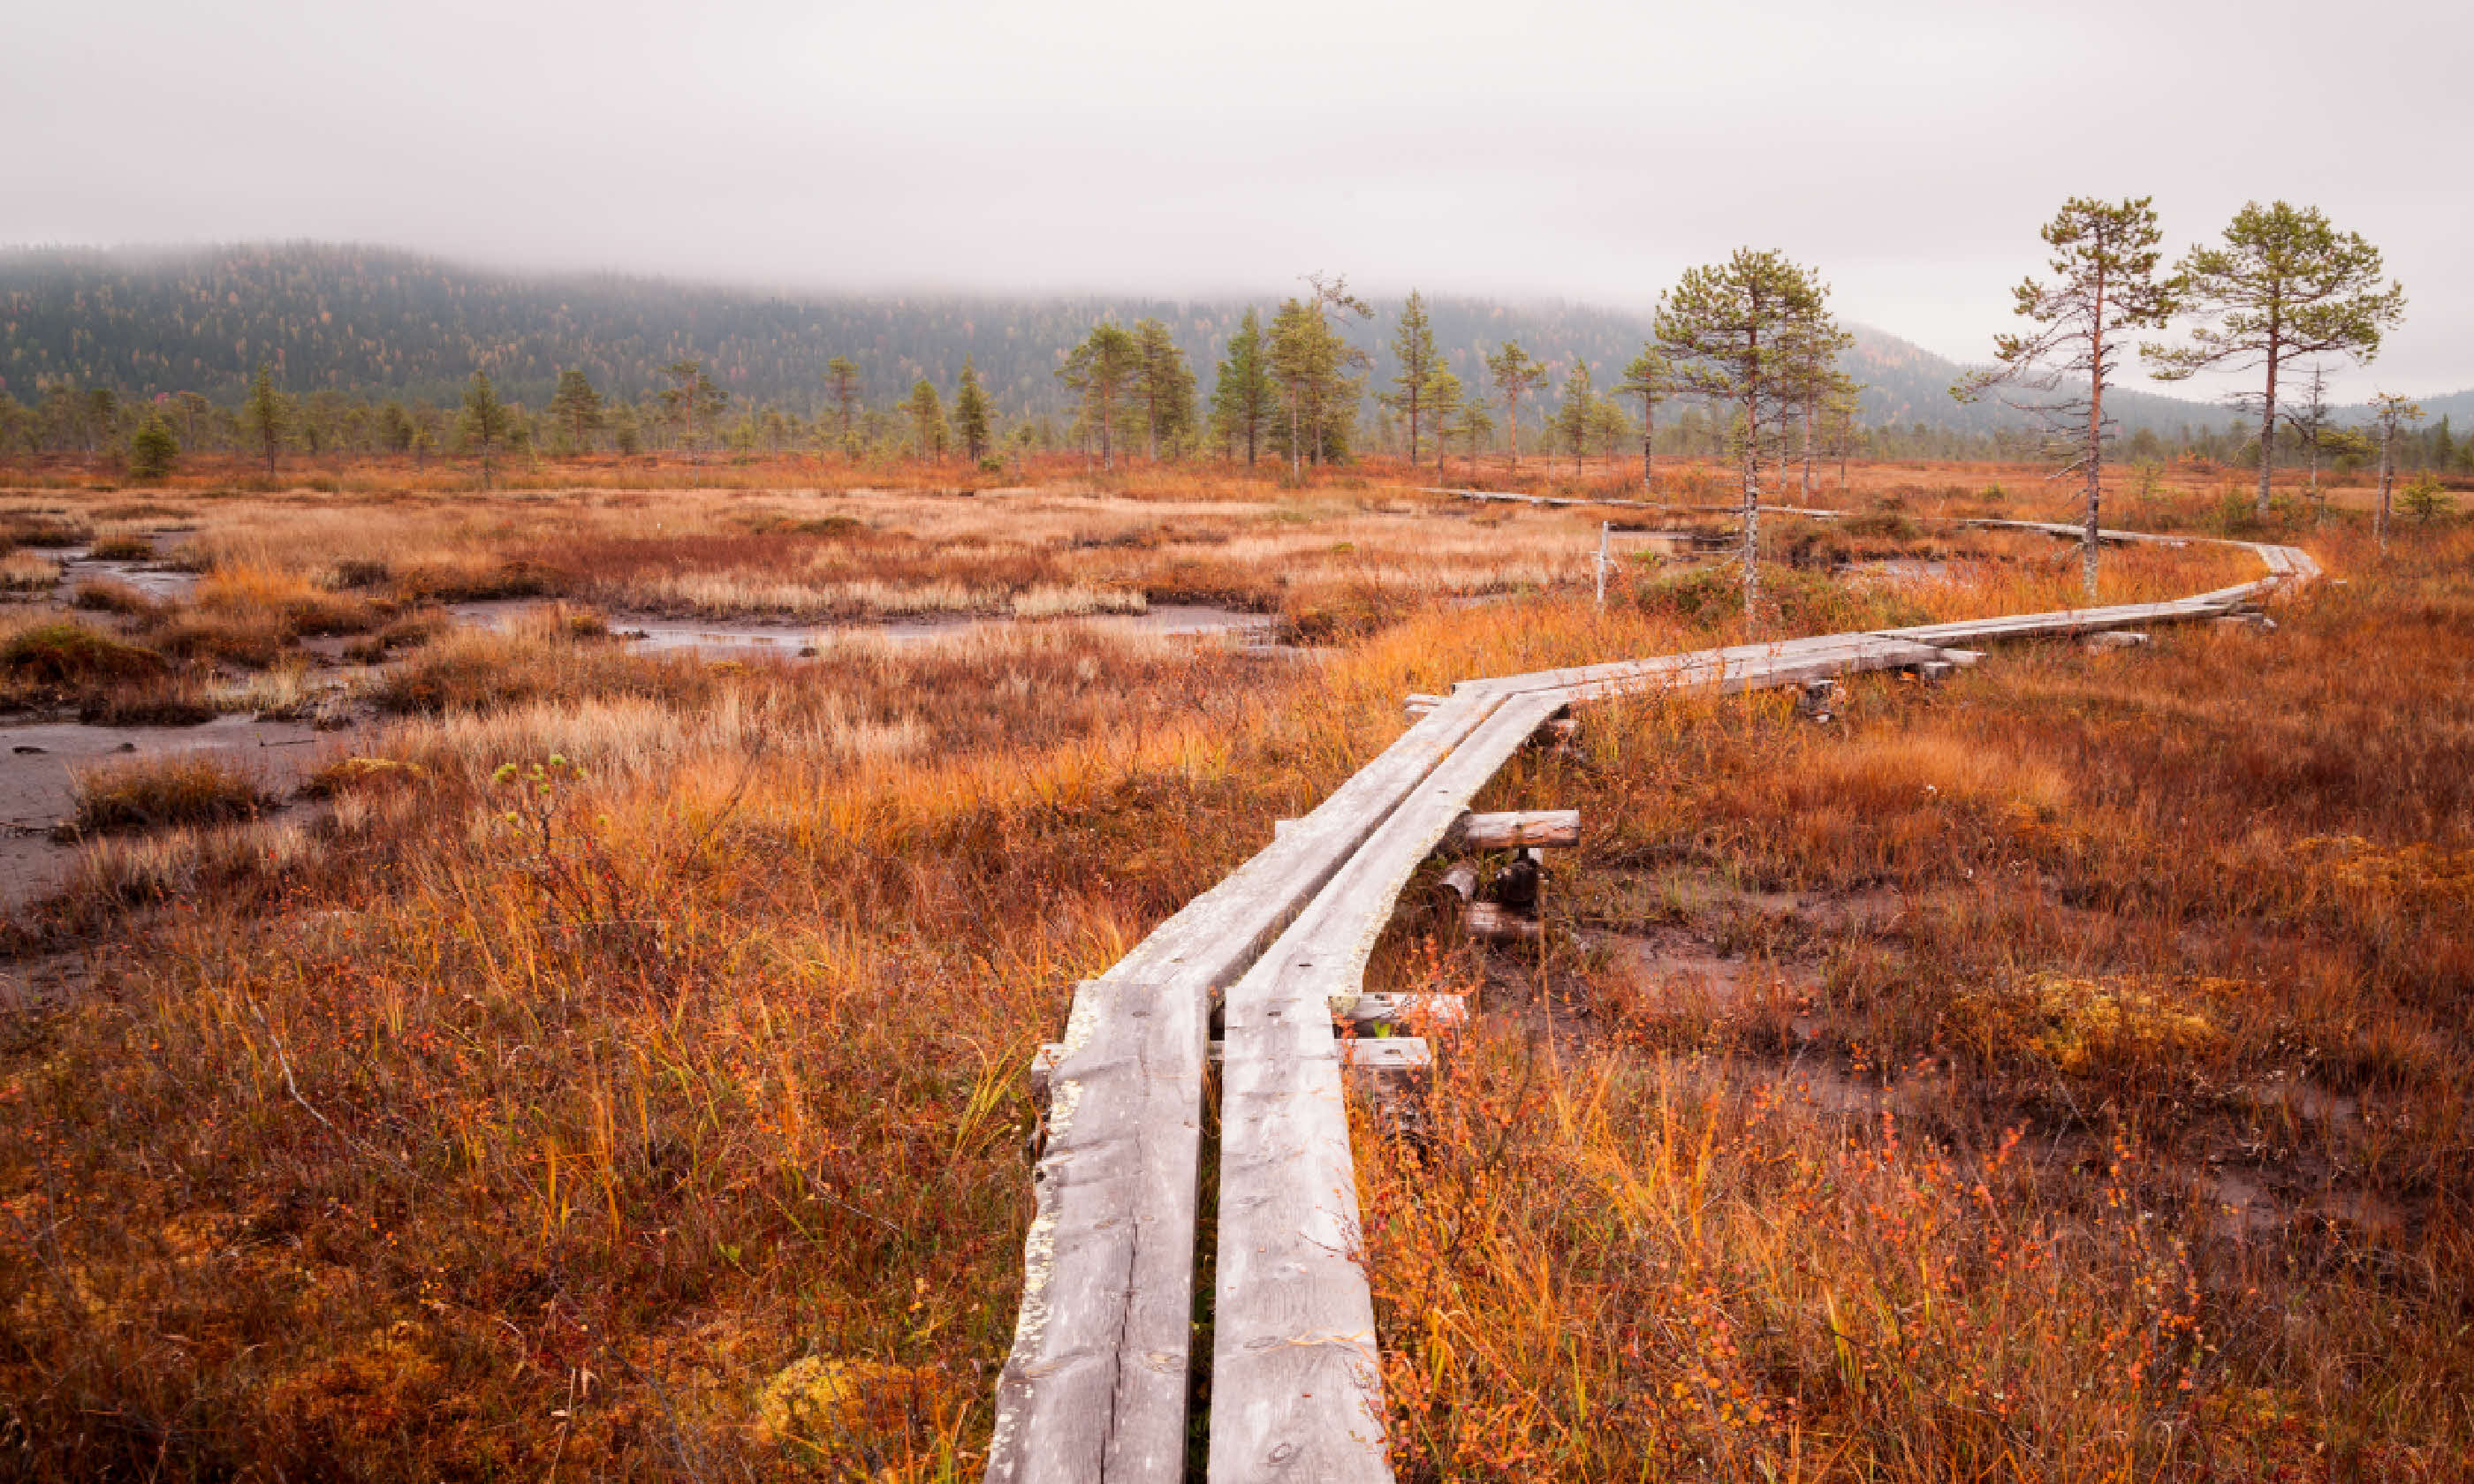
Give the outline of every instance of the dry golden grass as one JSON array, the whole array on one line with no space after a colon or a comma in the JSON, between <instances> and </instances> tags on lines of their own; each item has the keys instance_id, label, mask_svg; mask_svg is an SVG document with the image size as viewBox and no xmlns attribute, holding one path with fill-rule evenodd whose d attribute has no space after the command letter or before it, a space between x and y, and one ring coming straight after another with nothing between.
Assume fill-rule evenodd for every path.
<instances>
[{"instance_id":1,"label":"dry golden grass","mask_svg":"<svg viewBox=\"0 0 2474 1484\"><path fill-rule=\"evenodd\" d=\"M1471 676L1691 648L1743 634L1724 585L1671 566L1627 567L1602 613L1585 596L1597 514L1488 510L1336 479L1304 491L1138 469L1103 488L945 495L598 488L497 500L402 487L160 499L203 517L191 543L232 621L276 621L308 599L544 588L608 605L660 582L960 584L1001 610L1041 588L1249 601L1344 640L1311 663L1065 622L966 630L921 644L836 630L810 661L636 654L555 610L498 634L429 628L374 684L398 718L328 759L317 812L104 841L25 947L118 944L95 993L9 1019L0 1041L0 1392L24 1472L56 1475L975 1477L1012 1316L1029 1195L1025 1066L1069 993L1399 734L1399 697ZM1862 682L1825 730L1770 698L1665 697L1593 712L1575 755L1525 756L1490 802L1581 806L1589 842L1547 902L1592 945L1485 956L1404 920L1375 966L1385 985L1485 983L1488 998L1415 1131L1368 1116L1360 1148L1399 1472L1420 1478L2456 1478L2468 1472L2467 1166L2474 706L2456 660L2474 634L2468 537L2454 529L2378 562L2345 515L2316 547L2349 585L2282 608L2277 634L2162 634L2148 652L2008 649L1946 687ZM1826 532L1779 522L1772 634L2075 602L2075 552L2037 536ZM2174 595L2250 575L2206 550L2138 549L2108 561L2108 597ZM1740 993L1677 993L1613 945L1662 934L1750 967ZM1990 470L1864 474L1911 516L1974 509ZM1841 555L1947 561L1930 581L1827 573ZM2207 530L2204 489L2159 513Z\"/></svg>"}]
</instances>

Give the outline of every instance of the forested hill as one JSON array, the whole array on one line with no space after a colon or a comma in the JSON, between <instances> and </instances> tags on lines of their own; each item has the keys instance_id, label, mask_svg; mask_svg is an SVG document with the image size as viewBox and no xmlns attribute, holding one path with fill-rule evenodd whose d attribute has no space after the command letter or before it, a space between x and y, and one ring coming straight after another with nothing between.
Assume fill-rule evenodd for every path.
<instances>
[{"instance_id":1,"label":"forested hill","mask_svg":"<svg viewBox=\"0 0 2474 1484\"><path fill-rule=\"evenodd\" d=\"M522 275L365 247L297 244L157 251L0 251L0 391L26 402L59 380L140 396L188 390L230 404L262 360L292 394L323 390L448 402L475 370L487 371L507 395L539 405L564 368L580 368L603 390L633 400L656 388L661 366L695 358L738 399L812 415L823 400L822 367L838 354L860 365L870 402L891 403L921 376L950 389L968 353L1007 416L1058 410L1065 398L1054 372L1065 350L1101 318L1163 320L1191 358L1203 388L1247 306L1237 299L1176 302L1130 299L935 296L866 297L784 292L600 274ZM1607 387L1648 337L1647 312L1437 298L1431 307L1438 341L1466 384L1483 382L1482 351L1512 338L1550 363L1557 386L1577 352ZM1993 403L1960 407L1946 393L1960 368L1884 333L1862 331L1847 369L1866 385L1864 421L1977 432L2020 424L2021 416ZM2205 404L2123 391L2115 403L2128 428L2222 425L2227 414ZM1387 300L1349 336L1374 354L1377 386L1392 374L1386 345L1400 305Z\"/></svg>"}]
</instances>

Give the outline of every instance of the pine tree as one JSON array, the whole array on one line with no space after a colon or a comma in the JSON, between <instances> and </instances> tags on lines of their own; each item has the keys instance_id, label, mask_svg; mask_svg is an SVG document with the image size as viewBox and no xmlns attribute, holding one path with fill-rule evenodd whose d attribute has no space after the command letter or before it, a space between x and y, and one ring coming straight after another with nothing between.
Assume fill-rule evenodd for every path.
<instances>
[{"instance_id":1,"label":"pine tree","mask_svg":"<svg viewBox=\"0 0 2474 1484\"><path fill-rule=\"evenodd\" d=\"M1592 414L1595 395L1593 381L1587 361L1576 356L1563 390L1563 403L1549 424L1553 437L1569 450L1574 458L1576 477L1582 472L1584 456L1593 428Z\"/></svg>"},{"instance_id":2,"label":"pine tree","mask_svg":"<svg viewBox=\"0 0 2474 1484\"><path fill-rule=\"evenodd\" d=\"M962 443L966 456L975 467L979 464L989 448L991 429L990 408L971 357L966 354L960 374L954 412L954 428Z\"/></svg>"},{"instance_id":3,"label":"pine tree","mask_svg":"<svg viewBox=\"0 0 2474 1484\"><path fill-rule=\"evenodd\" d=\"M1318 466L1347 457L1363 386L1363 377L1350 374L1370 366L1370 358L1338 333L1330 319L1371 318L1370 306L1347 291L1345 277L1328 278L1317 274L1304 275L1312 293L1284 302L1271 330L1271 362L1289 408L1287 450L1296 478L1309 454Z\"/></svg>"},{"instance_id":4,"label":"pine tree","mask_svg":"<svg viewBox=\"0 0 2474 1484\"><path fill-rule=\"evenodd\" d=\"M1085 419L1099 436L1104 468L1113 470L1113 430L1122 401L1140 370L1139 350L1134 337L1120 325L1100 323L1072 351L1056 374L1081 399Z\"/></svg>"},{"instance_id":5,"label":"pine tree","mask_svg":"<svg viewBox=\"0 0 2474 1484\"><path fill-rule=\"evenodd\" d=\"M1644 345L1642 350L1626 366L1623 380L1616 389L1622 394L1639 397L1642 402L1642 488L1646 494L1655 491L1655 460L1656 408L1671 395L1673 388L1671 369L1654 346Z\"/></svg>"},{"instance_id":6,"label":"pine tree","mask_svg":"<svg viewBox=\"0 0 2474 1484\"><path fill-rule=\"evenodd\" d=\"M128 475L139 483L157 483L168 476L177 465L180 452L180 444L171 427L158 413L150 412L145 420L131 438L127 462Z\"/></svg>"},{"instance_id":7,"label":"pine tree","mask_svg":"<svg viewBox=\"0 0 2474 1484\"><path fill-rule=\"evenodd\" d=\"M1257 310L1248 308L1221 364L1212 397L1213 416L1225 438L1232 443L1242 438L1248 467L1255 467L1261 432L1275 404L1278 391L1266 357L1264 338Z\"/></svg>"},{"instance_id":8,"label":"pine tree","mask_svg":"<svg viewBox=\"0 0 2474 1484\"><path fill-rule=\"evenodd\" d=\"M1163 442L1174 449L1178 440L1193 427L1196 379L1164 323L1148 317L1137 323L1134 332L1138 364L1135 392L1143 406L1149 462L1156 463Z\"/></svg>"},{"instance_id":9,"label":"pine tree","mask_svg":"<svg viewBox=\"0 0 2474 1484\"><path fill-rule=\"evenodd\" d=\"M269 364L261 362L242 410L242 425L262 455L268 478L274 478L279 449L292 425L291 412L286 400L274 387Z\"/></svg>"},{"instance_id":10,"label":"pine tree","mask_svg":"<svg viewBox=\"0 0 2474 1484\"><path fill-rule=\"evenodd\" d=\"M1455 430L1455 420L1463 410L1464 396L1461 383L1456 374L1438 365L1430 376L1422 398L1435 431L1436 471L1439 481L1444 477L1444 461L1449 440Z\"/></svg>"},{"instance_id":11,"label":"pine tree","mask_svg":"<svg viewBox=\"0 0 2474 1484\"><path fill-rule=\"evenodd\" d=\"M729 393L714 382L698 361L684 359L664 367L664 373L672 383L660 393L663 407L680 427L683 443L693 462L701 462L702 431L715 425L728 404Z\"/></svg>"},{"instance_id":12,"label":"pine tree","mask_svg":"<svg viewBox=\"0 0 2474 1484\"><path fill-rule=\"evenodd\" d=\"M591 437L604 426L605 416L601 397L581 370L562 370L546 411L559 430L567 451L579 454L589 449Z\"/></svg>"},{"instance_id":13,"label":"pine tree","mask_svg":"<svg viewBox=\"0 0 2474 1484\"><path fill-rule=\"evenodd\" d=\"M1484 447L1490 443L1496 429L1489 410L1489 404L1483 397L1469 396L1463 399L1459 419L1452 430L1464 440L1465 454L1474 467Z\"/></svg>"},{"instance_id":14,"label":"pine tree","mask_svg":"<svg viewBox=\"0 0 2474 1484\"><path fill-rule=\"evenodd\" d=\"M2375 516L2375 536L2380 551L2386 554L2392 490L2396 467L2395 445L2403 424L2420 420L2423 415L2418 404L2407 397L2391 394L2376 394L2371 402L2374 423L2379 430L2378 447L2379 451L2378 496Z\"/></svg>"},{"instance_id":15,"label":"pine tree","mask_svg":"<svg viewBox=\"0 0 2474 1484\"><path fill-rule=\"evenodd\" d=\"M1533 358L1515 341L1505 341L1498 351L1485 358L1498 395L1505 400L1509 424L1512 467L1516 470L1519 460L1517 407L1521 395L1544 387L1547 373L1545 366Z\"/></svg>"},{"instance_id":16,"label":"pine tree","mask_svg":"<svg viewBox=\"0 0 2474 1484\"><path fill-rule=\"evenodd\" d=\"M2061 472L2078 471L2084 480L2082 569L2085 591L2094 600L2098 590L2102 465L2108 431L2103 398L2127 346L2120 339L2126 329L2164 324L2176 306L2173 285L2156 279L2160 229L2148 197L2112 203L2072 197L2040 234L2053 252L2049 264L2056 278L2049 284L2029 278L2014 289L2014 313L2043 326L2034 332L1996 337L1997 369L1969 376L1952 390L1964 402L1995 387L2017 386L2041 395L2030 402L2005 401L2039 418L2074 454Z\"/></svg>"},{"instance_id":17,"label":"pine tree","mask_svg":"<svg viewBox=\"0 0 2474 1484\"><path fill-rule=\"evenodd\" d=\"M860 409L861 386L859 369L846 357L837 356L828 362L825 377L829 396L837 413L839 423L839 443L846 458L856 459L859 450L855 419Z\"/></svg>"},{"instance_id":18,"label":"pine tree","mask_svg":"<svg viewBox=\"0 0 2474 1484\"><path fill-rule=\"evenodd\" d=\"M2325 523L2325 497L2319 479L2320 464L2334 429L2333 409L2326 399L2326 368L2316 362L2307 367L2307 390L2301 405L2288 407L2281 417L2305 450L2308 472L2308 496L2315 510L2315 523Z\"/></svg>"},{"instance_id":19,"label":"pine tree","mask_svg":"<svg viewBox=\"0 0 2474 1484\"><path fill-rule=\"evenodd\" d=\"M635 458L642 450L642 434L639 417L634 407L622 402L616 405L609 418L614 446L618 455Z\"/></svg>"},{"instance_id":20,"label":"pine tree","mask_svg":"<svg viewBox=\"0 0 2474 1484\"><path fill-rule=\"evenodd\" d=\"M1742 540L1740 557L1747 625L1758 626L1758 562L1759 460L1761 432L1796 389L1795 340L1827 321L1826 290L1809 272L1775 252L1743 249L1722 264L1690 269L1661 299L1654 322L1660 349L1676 370L1679 385L1734 405L1742 485Z\"/></svg>"},{"instance_id":21,"label":"pine tree","mask_svg":"<svg viewBox=\"0 0 2474 1484\"><path fill-rule=\"evenodd\" d=\"M2195 247L2177 265L2173 287L2177 299L2219 322L2194 329L2190 347L2144 347L2164 380L2183 379L2202 370L2265 370L2264 387L2256 400L2261 448L2254 515L2264 519L2268 513L2281 372L2289 360L2336 353L2365 364L2377 357L2385 332L2402 321L2405 299L2401 284L2383 281L2383 254L2358 233L2339 233L2316 207L2295 208L2281 200L2267 207L2249 202L2223 231L2223 247Z\"/></svg>"},{"instance_id":22,"label":"pine tree","mask_svg":"<svg viewBox=\"0 0 2474 1484\"><path fill-rule=\"evenodd\" d=\"M1395 392L1384 398L1385 404L1401 413L1406 420L1408 460L1413 467L1418 463L1421 416L1432 418L1424 400L1440 362L1430 320L1420 294L1413 289L1404 304L1401 319L1394 337L1392 349L1397 368L1394 380Z\"/></svg>"},{"instance_id":23,"label":"pine tree","mask_svg":"<svg viewBox=\"0 0 2474 1484\"><path fill-rule=\"evenodd\" d=\"M913 427L917 455L923 462L931 460L941 453L945 444L945 422L942 403L936 389L924 377L915 382L906 408Z\"/></svg>"},{"instance_id":24,"label":"pine tree","mask_svg":"<svg viewBox=\"0 0 2474 1484\"><path fill-rule=\"evenodd\" d=\"M509 407L498 399L487 374L475 371L464 395L462 412L458 420L458 434L461 444L480 459L484 491L493 488L496 457L499 449L508 443L517 431L517 419Z\"/></svg>"}]
</instances>

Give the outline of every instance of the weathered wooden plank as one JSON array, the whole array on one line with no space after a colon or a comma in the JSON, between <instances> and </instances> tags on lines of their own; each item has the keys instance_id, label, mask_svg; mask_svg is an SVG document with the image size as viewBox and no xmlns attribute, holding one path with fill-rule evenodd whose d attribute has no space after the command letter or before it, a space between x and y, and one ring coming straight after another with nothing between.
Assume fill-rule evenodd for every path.
<instances>
[{"instance_id":1,"label":"weathered wooden plank","mask_svg":"<svg viewBox=\"0 0 2474 1484\"><path fill-rule=\"evenodd\" d=\"M1528 847L1576 848L1580 840L1581 818L1578 810L1543 810L1463 814L1449 828L1440 848L1443 851L1505 850Z\"/></svg>"},{"instance_id":2,"label":"weathered wooden plank","mask_svg":"<svg viewBox=\"0 0 2474 1484\"><path fill-rule=\"evenodd\" d=\"M1370 1297L1354 1259L1357 1208L1339 1059L1327 1006L1335 993L1356 993L1373 943L1412 875L1481 787L1561 703L1525 695L1508 700L1404 801L1252 968L1227 990L1225 1011L1227 1058L1222 1087L1221 1206L1209 1478L1213 1480L1312 1479L1333 1484L1387 1479Z\"/></svg>"},{"instance_id":3,"label":"weathered wooden plank","mask_svg":"<svg viewBox=\"0 0 2474 1484\"><path fill-rule=\"evenodd\" d=\"M1026 1240L1025 1284L1012 1352L1000 1376L987 1477L1002 1484L1072 1484L1103 1478L1136 1484L1179 1478L1183 1461L1201 1104L1210 993L1235 977L1408 794L1501 704L1490 694L1451 698L1227 878L1170 918L1107 972L1079 987L1053 1071L1047 1143L1035 1174L1035 1214Z\"/></svg>"}]
</instances>

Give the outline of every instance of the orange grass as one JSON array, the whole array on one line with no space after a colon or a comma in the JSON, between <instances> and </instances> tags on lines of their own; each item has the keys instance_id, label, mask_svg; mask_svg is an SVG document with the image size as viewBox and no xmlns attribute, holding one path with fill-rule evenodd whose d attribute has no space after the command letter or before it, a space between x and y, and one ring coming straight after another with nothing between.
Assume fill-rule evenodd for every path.
<instances>
[{"instance_id":1,"label":"orange grass","mask_svg":"<svg viewBox=\"0 0 2474 1484\"><path fill-rule=\"evenodd\" d=\"M1626 569L1602 614L1580 592L1596 516L1502 513L1328 481L1306 492L1132 470L1106 495L885 496L879 512L980 581L1026 512L1038 580L1120 587L1219 560L1267 599L1283 571L1322 571L1302 609L1355 635L1318 663L1053 624L912 645L837 635L809 663L634 656L554 614L512 633L442 634L379 682L407 715L324 767L319 812L107 842L22 940L27 951L115 944L92 993L9 1019L0 1054L0 1394L27 1472L79 1475L976 1477L1029 1218L1027 1062L1069 993L1398 734L1400 696L1476 675L1691 648L1742 634L1717 592L1680 602L1668 570ZM1597 945L1484 959L1400 923L1375 971L1386 982L1487 979L1492 998L1418 1129L1368 1122L1361 1167L1404 1477L2193 1477L2443 1476L2465 1456L2464 1249L2437 1212L2463 1206L2466 696L2448 660L2468 637L2462 535L2407 551L2384 573L2347 527L2322 549L2352 585L2286 610L2277 635L2161 634L2153 653L2007 650L1941 691L1887 680L1855 685L1836 732L1791 720L1781 703L1675 697L1598 713L1575 756L1516 763L1498 801L1583 807L1590 841L1548 902ZM609 544L549 585L696 569L754 582L877 539L832 524L786 537L710 490L654 506L624 491L478 503L415 492L203 499L202 565L289 573L246 612L430 570L444 586L546 571L558 521ZM1950 570L1924 584L1776 567L1771 634L2073 602L2075 553L2037 537L1927 535ZM1696 934L1773 970L1738 999L1677 999L1627 971L1605 939L1653 929ZM2109 561L2110 596L2174 594L2249 575L2201 551L2136 550ZM1759 905L1777 891L1906 893L1918 906L1889 930ZM2277 1224L2221 1236L2206 1175L2223 1151L2273 1196ZM795 527L881 498L765 491L742 503ZM1556 563L1480 607L1492 542Z\"/></svg>"}]
</instances>

